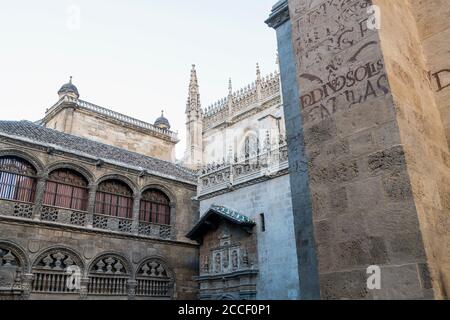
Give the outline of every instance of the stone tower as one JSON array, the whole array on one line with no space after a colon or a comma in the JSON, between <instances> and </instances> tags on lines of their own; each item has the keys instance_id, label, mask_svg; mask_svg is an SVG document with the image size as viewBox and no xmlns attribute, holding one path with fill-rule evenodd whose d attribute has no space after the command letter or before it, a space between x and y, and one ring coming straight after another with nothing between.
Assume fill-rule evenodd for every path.
<instances>
[{"instance_id":1,"label":"stone tower","mask_svg":"<svg viewBox=\"0 0 450 320\"><path fill-rule=\"evenodd\" d=\"M185 164L192 169L198 169L202 163L202 141L203 119L203 112L201 106L200 99L199 88L195 65L192 65L191 75L189 87L189 91L186 109L186 118L187 138L185 160Z\"/></svg>"},{"instance_id":2,"label":"stone tower","mask_svg":"<svg viewBox=\"0 0 450 320\"><path fill-rule=\"evenodd\" d=\"M298 257L301 299L448 299L450 290L450 186L450 151L448 145L448 129L450 87L446 87L448 80L441 79L449 68L450 53L447 39L450 34L450 9L441 1L404 0L400 1L375 0L339 1L313 0L283 0L276 4L267 23L277 31L289 154L291 186ZM367 285L368 275L373 265L378 266L379 288Z\"/></svg>"}]
</instances>

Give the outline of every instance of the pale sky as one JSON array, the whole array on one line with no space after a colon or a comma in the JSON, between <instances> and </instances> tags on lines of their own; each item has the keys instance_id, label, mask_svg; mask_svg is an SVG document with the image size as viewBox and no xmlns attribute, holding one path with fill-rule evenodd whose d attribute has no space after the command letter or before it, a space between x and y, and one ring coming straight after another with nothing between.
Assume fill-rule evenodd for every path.
<instances>
[{"instance_id":1,"label":"pale sky","mask_svg":"<svg viewBox=\"0 0 450 320\"><path fill-rule=\"evenodd\" d=\"M17 1L0 0L0 120L37 120L43 117L45 110L58 100L57 91L71 76L80 93L80 99L153 123L163 109L172 126L172 130L179 132L180 142L177 146L177 157L182 157L185 145L185 109L191 64L197 65L202 105L206 106L227 95L228 78L232 77L234 90L255 81L256 63L260 63L263 75L276 70L276 40L275 31L266 26L264 22L276 0L93 0L67 1L63 0ZM76 16L78 10L80 14L79 25Z\"/></svg>"}]
</instances>

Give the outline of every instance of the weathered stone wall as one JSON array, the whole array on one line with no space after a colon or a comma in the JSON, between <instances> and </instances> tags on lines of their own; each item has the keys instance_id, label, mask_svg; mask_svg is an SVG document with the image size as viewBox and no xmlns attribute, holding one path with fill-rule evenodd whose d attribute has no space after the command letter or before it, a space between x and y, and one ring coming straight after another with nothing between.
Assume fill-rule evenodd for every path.
<instances>
[{"instance_id":1,"label":"weathered stone wall","mask_svg":"<svg viewBox=\"0 0 450 320\"><path fill-rule=\"evenodd\" d=\"M400 50L396 47L399 34L391 35L391 50L383 55L384 39L371 23L372 18L368 10L372 2L365 0L288 0L292 27L292 37L296 60L303 134L306 153L309 159L309 186L312 194L314 233L319 268L321 297L325 299L389 299L441 297L438 285L439 281L431 283L429 270L433 263L426 254L427 241L421 211L416 200L417 192L415 177L410 170L410 151L400 117L399 96L408 94L411 89L403 91L396 86L389 86L394 72L389 54ZM382 290L368 290L366 283L367 277L366 270L369 265L380 265L382 273ZM393 27L385 32L393 32L403 15L398 12L390 17L382 14L383 21L389 20ZM416 121L415 130L426 129L434 133L442 141L442 132ZM414 62L421 57L407 51L405 56ZM412 82L420 83L423 78L419 73L414 73ZM424 194L430 195L437 190L430 187ZM435 161L442 169L442 161ZM436 114L432 107L431 114Z\"/></svg>"},{"instance_id":2,"label":"weathered stone wall","mask_svg":"<svg viewBox=\"0 0 450 320\"><path fill-rule=\"evenodd\" d=\"M69 168L77 171L88 180L90 188L94 188L103 178L119 179L127 183L133 191L135 202L143 190L147 188L155 188L161 190L169 197L171 205L171 225L174 231L174 238L169 240L150 239L134 234L127 234L85 227L81 228L72 226L68 224L57 226L53 223L48 223L41 220L23 219L11 217L11 205L14 209L14 201L0 201L0 241L13 241L28 254L31 262L43 250L52 246L60 246L70 248L81 256L86 265L91 262L94 257L103 252L116 252L132 263L134 269L145 257L155 256L164 260L173 272L176 281L175 298L182 299L195 299L197 295L197 283L193 281L193 276L198 275L198 245L184 237L198 219L198 203L191 200L196 194L196 185L150 175L141 176L138 171L123 167L105 164L99 166L94 159L89 159L70 153L58 151L48 152L44 147L8 138L4 138L0 143L0 156L10 155L22 157L36 166L39 178L44 178L55 168ZM32 295L31 298L58 298L58 296L41 296ZM91 215L93 208L88 209Z\"/></svg>"},{"instance_id":3,"label":"weathered stone wall","mask_svg":"<svg viewBox=\"0 0 450 320\"><path fill-rule=\"evenodd\" d=\"M448 41L450 34L450 6L448 1L442 0L427 1L421 0L409 0L410 8L416 23L418 35L426 61L427 69L430 73L432 88L438 108L440 111L448 142L450 143L450 49L450 45Z\"/></svg>"},{"instance_id":4,"label":"weathered stone wall","mask_svg":"<svg viewBox=\"0 0 450 320\"><path fill-rule=\"evenodd\" d=\"M257 224L252 231L256 234L257 242L258 267L259 272L257 282L257 299L299 299L299 285L296 247L292 244L294 237L292 203L290 190L289 175L285 175L280 177L261 183L239 189L228 193L200 201L200 213L204 214L212 204L222 205L245 215L254 220ZM264 213L266 231L262 232L260 214Z\"/></svg>"},{"instance_id":5,"label":"weathered stone wall","mask_svg":"<svg viewBox=\"0 0 450 320\"><path fill-rule=\"evenodd\" d=\"M405 152L415 205L417 212L436 298L447 298L450 291L450 207L448 199L450 199L450 156L445 131L449 121L440 118L447 119L450 105L447 100L443 100L444 90L436 92L435 86L430 83L431 79L428 70L445 67L443 58L450 58L449 46L444 29L450 30L450 8L442 1L431 1L423 2L402 0L398 1L375 0L374 3L380 6L382 21L380 36L390 86L393 93L401 139ZM425 28L424 19L429 22L430 13L435 22ZM418 17L419 25L413 14L413 7ZM433 63L430 67L426 59L427 55ZM423 35L429 33L423 45ZM444 82L444 73L440 79Z\"/></svg>"},{"instance_id":6,"label":"weathered stone wall","mask_svg":"<svg viewBox=\"0 0 450 320\"><path fill-rule=\"evenodd\" d=\"M147 258L156 257L163 260L174 275L175 281L174 299L197 299L197 285L192 278L198 274L198 251L197 246L179 243L172 243L159 241L136 239L86 231L85 232L48 226L19 223L1 220L0 225L0 242L6 240L13 243L25 252L32 266L39 255L47 249L54 247L72 249L81 259L85 267L89 266L96 257L104 253L114 253L126 259L133 268L132 278L139 264ZM45 295L32 293L30 299L57 299L57 296L49 294ZM80 299L79 295L66 295L65 298ZM97 299L97 296L88 296L88 299ZM83 275L88 272L84 269ZM127 295L122 298L127 299Z\"/></svg>"},{"instance_id":7,"label":"weathered stone wall","mask_svg":"<svg viewBox=\"0 0 450 320\"><path fill-rule=\"evenodd\" d=\"M168 161L175 162L175 143L171 141L159 138L124 123L116 123L103 117L97 116L89 112L80 109L68 108L64 108L47 122L46 127L85 138L149 156Z\"/></svg>"}]
</instances>

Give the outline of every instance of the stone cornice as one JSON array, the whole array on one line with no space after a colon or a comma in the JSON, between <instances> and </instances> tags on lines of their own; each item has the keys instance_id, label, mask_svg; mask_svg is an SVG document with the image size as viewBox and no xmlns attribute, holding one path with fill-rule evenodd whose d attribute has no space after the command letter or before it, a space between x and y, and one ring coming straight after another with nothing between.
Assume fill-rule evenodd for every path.
<instances>
[{"instance_id":1,"label":"stone cornice","mask_svg":"<svg viewBox=\"0 0 450 320\"><path fill-rule=\"evenodd\" d=\"M273 6L272 11L269 17L265 22L268 26L275 29L290 19L289 13L289 9L287 0L281 0Z\"/></svg>"},{"instance_id":2,"label":"stone cornice","mask_svg":"<svg viewBox=\"0 0 450 320\"><path fill-rule=\"evenodd\" d=\"M112 123L118 124L125 127L151 135L175 144L179 142L177 135L177 133L167 130L159 128L151 124L102 107L96 105L85 101L64 96L56 104L46 111L46 115L41 121L42 123L46 123L63 109L68 108L83 110L84 112Z\"/></svg>"}]
</instances>

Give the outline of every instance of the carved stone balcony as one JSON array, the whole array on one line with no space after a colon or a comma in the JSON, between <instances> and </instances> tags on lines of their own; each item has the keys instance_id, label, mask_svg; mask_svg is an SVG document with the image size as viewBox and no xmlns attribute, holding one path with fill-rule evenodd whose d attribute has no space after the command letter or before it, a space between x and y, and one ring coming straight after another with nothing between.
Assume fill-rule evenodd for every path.
<instances>
[{"instance_id":1,"label":"carved stone balcony","mask_svg":"<svg viewBox=\"0 0 450 320\"><path fill-rule=\"evenodd\" d=\"M223 192L262 180L273 178L288 171L288 153L287 144L284 143L279 147L254 156L231 162L233 163L214 164L206 166L200 173L198 187L198 197L200 197L219 192Z\"/></svg>"},{"instance_id":2,"label":"carved stone balcony","mask_svg":"<svg viewBox=\"0 0 450 320\"><path fill-rule=\"evenodd\" d=\"M141 222L137 223L133 219L129 219L93 213L85 212L62 208L47 206L44 205L39 212L35 213L35 205L31 203L26 203L10 200L0 199L0 218L4 217L12 219L37 223L43 223L62 227L66 226L75 228L101 232L115 233L118 234L163 240L175 240L176 236L174 226Z\"/></svg>"}]
</instances>

